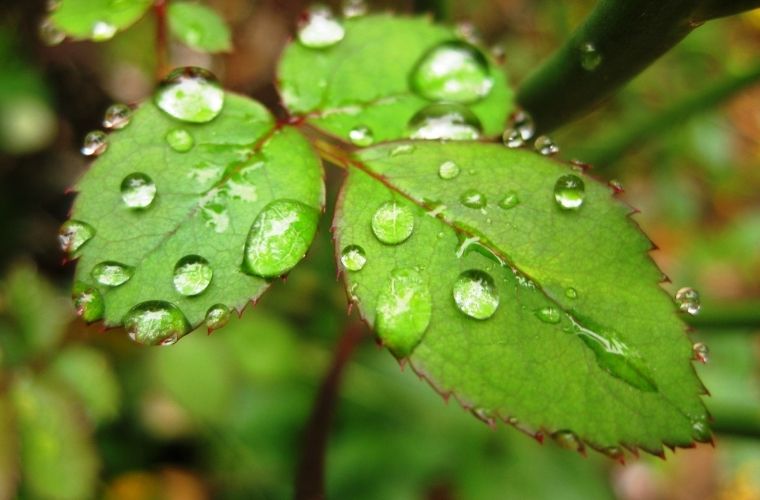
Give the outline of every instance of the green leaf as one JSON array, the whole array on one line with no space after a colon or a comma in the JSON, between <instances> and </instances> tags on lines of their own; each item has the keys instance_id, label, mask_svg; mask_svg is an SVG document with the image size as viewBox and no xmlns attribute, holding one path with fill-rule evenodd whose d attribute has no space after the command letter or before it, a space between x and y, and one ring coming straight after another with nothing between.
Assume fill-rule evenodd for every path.
<instances>
[{"instance_id":1,"label":"green leaf","mask_svg":"<svg viewBox=\"0 0 760 500\"><path fill-rule=\"evenodd\" d=\"M647 254L652 245L629 219L629 209L612 198L611 190L585 177L585 196L577 209L562 209L555 199L555 183L573 170L530 151L508 149L496 144L460 143L404 143L406 154L397 154L399 144L390 144L359 151L350 171L336 215L336 244L339 251L356 244L367 261L359 270L345 272L348 289L366 320L378 330L379 336L398 356L408 356L412 367L443 394L451 393L483 420L510 419L526 431L547 434L569 430L591 446L617 456L620 444L661 454L662 444L681 446L709 438L704 407L698 395L704 392L691 364L692 351L672 301L658 286L662 276ZM372 226L378 209L389 203L413 215L413 229L406 240L395 244L380 243ZM387 224L397 224L403 217L388 217ZM390 316L396 328L386 328Z\"/></svg>"},{"instance_id":2,"label":"green leaf","mask_svg":"<svg viewBox=\"0 0 760 500\"><path fill-rule=\"evenodd\" d=\"M284 273L301 259L316 230L316 215L324 199L321 165L307 141L291 127L275 127L271 116L259 103L228 93L221 114L208 123L194 124L173 119L151 102L136 110L129 126L110 135L108 150L98 158L78 185L79 194L71 218L86 223L94 236L77 248L73 256L81 256L76 272L77 288L103 299L106 326L126 325L131 334L144 343L169 343L201 323L212 306L220 304L239 310L262 294L270 281L248 272L266 259L266 276ZM294 220L280 220L271 215L278 210L283 217L294 215ZM277 222L288 222L288 230L281 233Z\"/></svg>"},{"instance_id":3,"label":"green leaf","mask_svg":"<svg viewBox=\"0 0 760 500\"><path fill-rule=\"evenodd\" d=\"M168 15L169 24L172 34L183 43L200 52L207 52L212 53L229 51L232 47L230 31L224 20L212 9L202 5L183 2L177 2L169 4Z\"/></svg>"},{"instance_id":4,"label":"green leaf","mask_svg":"<svg viewBox=\"0 0 760 500\"><path fill-rule=\"evenodd\" d=\"M70 402L54 387L28 377L21 377L13 386L12 393L16 411L21 447L21 459L23 479L22 485L31 498L67 500L78 500L93 497L97 477L98 461L88 430L83 426L82 419Z\"/></svg>"},{"instance_id":5,"label":"green leaf","mask_svg":"<svg viewBox=\"0 0 760 500\"><path fill-rule=\"evenodd\" d=\"M413 91L412 71L427 52L440 44L458 39L453 29L433 24L428 18L408 18L385 15L372 15L345 20L345 35L342 41L323 49L310 48L297 41L286 47L279 69L279 86L283 102L292 113L307 116L307 122L331 134L349 140L349 133L358 127L368 127L375 142L409 137L408 123L417 112L433 102ZM483 99L467 105L481 121L485 136L495 136L502 132L508 115L512 108L512 93L507 84L503 68L488 58L487 63L493 84L489 93Z\"/></svg>"},{"instance_id":6,"label":"green leaf","mask_svg":"<svg viewBox=\"0 0 760 500\"><path fill-rule=\"evenodd\" d=\"M153 0L124 0L120 1L108 0L61 0L60 3L50 16L50 22L68 36L77 39L84 39L96 41L103 41L111 39L116 33L129 27L139 19L153 4Z\"/></svg>"}]
</instances>

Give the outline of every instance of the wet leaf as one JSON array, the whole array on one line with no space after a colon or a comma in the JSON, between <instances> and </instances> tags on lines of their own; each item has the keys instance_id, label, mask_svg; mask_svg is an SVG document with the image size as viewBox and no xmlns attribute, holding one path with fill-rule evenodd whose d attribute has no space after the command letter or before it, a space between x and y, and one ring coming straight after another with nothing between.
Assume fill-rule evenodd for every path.
<instances>
[{"instance_id":1,"label":"wet leaf","mask_svg":"<svg viewBox=\"0 0 760 500\"><path fill-rule=\"evenodd\" d=\"M198 51L212 53L229 51L232 47L231 34L225 22L214 10L202 5L184 2L174 2L169 4L168 15L169 26L173 35L183 43Z\"/></svg>"},{"instance_id":2,"label":"wet leaf","mask_svg":"<svg viewBox=\"0 0 760 500\"><path fill-rule=\"evenodd\" d=\"M103 41L111 39L116 33L129 27L139 19L153 4L152 0L128 0L124 1L104 0L60 0L60 3L50 16L51 23L67 35L76 39L85 39L97 41Z\"/></svg>"}]
</instances>

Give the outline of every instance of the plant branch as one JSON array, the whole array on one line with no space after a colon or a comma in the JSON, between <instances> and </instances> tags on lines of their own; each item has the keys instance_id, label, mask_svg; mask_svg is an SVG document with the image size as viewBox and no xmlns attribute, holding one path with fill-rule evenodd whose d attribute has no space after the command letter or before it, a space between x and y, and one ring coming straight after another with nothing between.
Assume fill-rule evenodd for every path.
<instances>
[{"instance_id":1,"label":"plant branch","mask_svg":"<svg viewBox=\"0 0 760 500\"><path fill-rule=\"evenodd\" d=\"M319 500L325 498L325 457L329 432L339 389L344 369L352 354L365 333L362 325L355 324L347 327L338 342L332 363L321 385L310 417L303 431L303 447L296 473L295 496L296 500Z\"/></svg>"},{"instance_id":2,"label":"plant branch","mask_svg":"<svg viewBox=\"0 0 760 500\"><path fill-rule=\"evenodd\" d=\"M693 30L707 20L732 14L760 5L760 0L741 0L734 2L718 0L600 0L586 20L571 36L568 41L526 78L518 90L517 101L534 119L538 134L551 131L588 112L603 101L674 46ZM583 47L593 47L594 53L601 59L595 64L581 64L585 56Z\"/></svg>"},{"instance_id":3,"label":"plant branch","mask_svg":"<svg viewBox=\"0 0 760 500\"><path fill-rule=\"evenodd\" d=\"M154 6L154 10L156 25L156 37L155 41L156 49L156 80L161 81L166 75L168 71L168 47L167 10L167 5L169 0L155 0Z\"/></svg>"}]
</instances>

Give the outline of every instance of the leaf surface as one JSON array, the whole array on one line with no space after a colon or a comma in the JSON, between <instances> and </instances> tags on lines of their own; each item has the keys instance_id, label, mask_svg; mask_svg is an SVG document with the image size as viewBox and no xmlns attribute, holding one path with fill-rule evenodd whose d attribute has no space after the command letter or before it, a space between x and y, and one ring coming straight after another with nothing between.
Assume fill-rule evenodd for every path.
<instances>
[{"instance_id":1,"label":"leaf surface","mask_svg":"<svg viewBox=\"0 0 760 500\"><path fill-rule=\"evenodd\" d=\"M152 0L130 0L124 1L102 0L62 0L50 17L52 23L67 35L76 39L85 39L97 41L104 41L110 39L117 31L121 31L129 27L139 19L153 4Z\"/></svg>"},{"instance_id":2,"label":"leaf surface","mask_svg":"<svg viewBox=\"0 0 760 500\"><path fill-rule=\"evenodd\" d=\"M202 5L184 2L169 3L168 14L169 26L173 35L178 38L181 42L198 51L212 53L229 51L232 47L231 34L225 22L214 10Z\"/></svg>"},{"instance_id":3,"label":"leaf surface","mask_svg":"<svg viewBox=\"0 0 760 500\"><path fill-rule=\"evenodd\" d=\"M405 154L394 154L399 144L382 145L358 152L345 184L335 222L336 250L358 244L367 261L359 271L345 270L347 286L365 319L378 330L380 339L400 356L408 356L412 366L443 394L453 393L462 404L484 420L505 419L530 432L553 433L569 431L590 445L614 455L621 444L660 453L662 444L684 446L709 439L705 410L699 397L703 390L691 364L692 350L672 301L657 285L663 276L647 255L652 245L629 219L629 209L612 198L610 189L585 176L585 198L579 210L563 210L555 201L554 186L560 176L577 173L563 165L529 151L508 149L491 143L406 143ZM390 203L413 214L413 230L406 241L393 245L380 243L372 228L378 208ZM481 295L488 282L459 281L475 272L490 275L499 305ZM454 162L460 174L445 181L439 173L445 162ZM418 294L405 278L412 274L425 290ZM479 194L482 205L473 209L472 192ZM430 295L430 312L419 306ZM388 329L388 315L396 319L396 328ZM503 203L506 196L516 196L520 202Z\"/></svg>"}]
</instances>

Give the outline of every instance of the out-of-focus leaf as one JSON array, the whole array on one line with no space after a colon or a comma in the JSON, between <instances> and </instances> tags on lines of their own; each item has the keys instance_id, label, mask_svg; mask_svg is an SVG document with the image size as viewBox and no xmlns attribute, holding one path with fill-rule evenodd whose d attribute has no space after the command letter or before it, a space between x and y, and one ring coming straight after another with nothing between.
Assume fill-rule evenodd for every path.
<instances>
[{"instance_id":1,"label":"out-of-focus leaf","mask_svg":"<svg viewBox=\"0 0 760 500\"><path fill-rule=\"evenodd\" d=\"M152 0L60 0L60 3L50 16L50 22L67 35L76 39L86 39L96 41L105 41L110 39L119 31L126 29L139 19L153 4Z\"/></svg>"},{"instance_id":2,"label":"out-of-focus leaf","mask_svg":"<svg viewBox=\"0 0 760 500\"><path fill-rule=\"evenodd\" d=\"M173 35L186 45L198 51L212 53L229 51L232 47L231 34L226 23L214 10L202 5L185 2L172 2L169 6L168 15L169 25Z\"/></svg>"},{"instance_id":3,"label":"out-of-focus leaf","mask_svg":"<svg viewBox=\"0 0 760 500\"><path fill-rule=\"evenodd\" d=\"M14 412L11 402L5 393L0 393L0 498L7 499L13 498L19 478L20 471L19 466L18 452L19 444Z\"/></svg>"}]
</instances>

